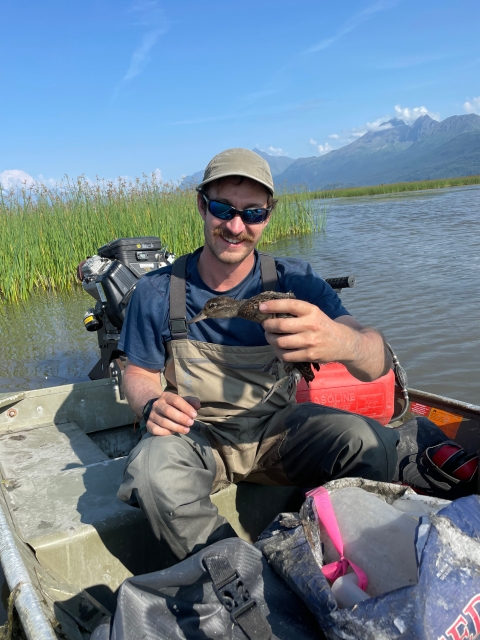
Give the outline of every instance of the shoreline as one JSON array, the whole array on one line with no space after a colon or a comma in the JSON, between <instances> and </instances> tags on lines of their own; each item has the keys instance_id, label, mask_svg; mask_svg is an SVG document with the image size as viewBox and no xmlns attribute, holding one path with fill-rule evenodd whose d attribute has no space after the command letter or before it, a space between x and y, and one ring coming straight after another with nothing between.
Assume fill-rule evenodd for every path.
<instances>
[{"instance_id":1,"label":"shoreline","mask_svg":"<svg viewBox=\"0 0 480 640\"><path fill-rule=\"evenodd\" d=\"M334 189L307 191L301 191L298 193L290 194L290 197L302 197L307 200L314 199L329 199L393 194L396 193L413 192L423 190L440 189L473 185L480 184L480 175L474 175L455 178L436 179L410 182L404 182Z\"/></svg>"}]
</instances>

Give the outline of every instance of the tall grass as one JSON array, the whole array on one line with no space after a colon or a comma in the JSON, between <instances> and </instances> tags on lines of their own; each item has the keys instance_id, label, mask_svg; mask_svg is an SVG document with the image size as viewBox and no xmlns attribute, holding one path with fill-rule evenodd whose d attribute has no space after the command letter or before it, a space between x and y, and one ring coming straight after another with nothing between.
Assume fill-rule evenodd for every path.
<instances>
[{"instance_id":1,"label":"tall grass","mask_svg":"<svg viewBox=\"0 0 480 640\"><path fill-rule=\"evenodd\" d=\"M368 196L421 190L436 189L480 184L480 175L475 175L463 177L440 179L411 182L405 182L358 187L302 192L303 199L323 199L345 197L349 197Z\"/></svg>"},{"instance_id":2,"label":"tall grass","mask_svg":"<svg viewBox=\"0 0 480 640\"><path fill-rule=\"evenodd\" d=\"M75 285L76 266L84 258L95 253L99 247L114 238L151 235L160 237L162 244L177 255L191 251L203 244L203 223L196 209L196 192L192 189L181 189L174 185L160 184L154 175L130 183L120 180L113 182L98 181L93 184L81 177L76 180L66 179L53 189L39 183L7 192L0 190L0 299L7 301L25 300L34 290L67 290ZM267 244L286 236L310 233L324 228L325 212L303 194L296 196L280 195L278 205L264 234L262 244Z\"/></svg>"}]
</instances>

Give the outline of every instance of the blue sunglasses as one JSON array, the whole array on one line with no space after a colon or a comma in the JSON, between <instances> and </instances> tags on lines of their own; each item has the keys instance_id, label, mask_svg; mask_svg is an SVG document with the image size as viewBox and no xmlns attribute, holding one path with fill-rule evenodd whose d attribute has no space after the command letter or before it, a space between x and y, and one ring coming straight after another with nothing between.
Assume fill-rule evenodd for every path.
<instances>
[{"instance_id":1,"label":"blue sunglasses","mask_svg":"<svg viewBox=\"0 0 480 640\"><path fill-rule=\"evenodd\" d=\"M245 224L259 224L265 221L271 213L271 208L256 208L239 210L230 205L214 200L210 200L202 191L201 193L207 205L208 210L212 215L218 219L226 221L232 220L237 215L239 215Z\"/></svg>"}]
</instances>

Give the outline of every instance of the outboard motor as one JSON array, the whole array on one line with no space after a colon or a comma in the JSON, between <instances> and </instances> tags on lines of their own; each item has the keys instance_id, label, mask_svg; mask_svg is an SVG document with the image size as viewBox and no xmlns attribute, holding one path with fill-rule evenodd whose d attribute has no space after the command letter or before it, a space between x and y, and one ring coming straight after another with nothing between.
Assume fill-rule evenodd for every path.
<instances>
[{"instance_id":1,"label":"outboard motor","mask_svg":"<svg viewBox=\"0 0 480 640\"><path fill-rule=\"evenodd\" d=\"M138 281L145 273L173 263L175 256L162 247L159 237L134 237L117 239L99 248L97 254L80 263L77 270L77 274L85 291L96 300L96 305L85 313L83 320L86 331L97 332L101 358L88 375L93 380L119 375L122 362L123 355L118 349L118 342L127 306Z\"/></svg>"}]
</instances>

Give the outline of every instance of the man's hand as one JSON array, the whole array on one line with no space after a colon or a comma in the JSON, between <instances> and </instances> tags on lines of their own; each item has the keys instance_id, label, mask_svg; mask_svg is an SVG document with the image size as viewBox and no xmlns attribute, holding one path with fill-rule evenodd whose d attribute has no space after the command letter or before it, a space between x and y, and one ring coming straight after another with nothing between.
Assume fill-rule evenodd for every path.
<instances>
[{"instance_id":1,"label":"man's hand","mask_svg":"<svg viewBox=\"0 0 480 640\"><path fill-rule=\"evenodd\" d=\"M188 433L200 408L200 402L198 398L190 396L181 397L173 393L163 391L160 379L160 371L141 367L129 362L124 372L123 379L123 389L130 406L136 415L140 416L146 403L153 398L158 398L153 405L146 426L148 431L154 435L163 436L170 435L174 433Z\"/></svg>"},{"instance_id":2,"label":"man's hand","mask_svg":"<svg viewBox=\"0 0 480 640\"><path fill-rule=\"evenodd\" d=\"M200 408L200 402L198 398L191 396L182 397L176 394L169 392L163 392L153 405L146 427L149 432L156 436L167 436L176 433L188 433Z\"/></svg>"},{"instance_id":3,"label":"man's hand","mask_svg":"<svg viewBox=\"0 0 480 640\"><path fill-rule=\"evenodd\" d=\"M263 322L266 339L275 349L277 356L286 362L315 362L320 363L339 362L345 365L352 375L363 381L373 380L387 372L391 362L385 348L382 336L375 329L364 328L351 316L342 316L334 321L327 316L316 306L301 300L291 299L269 301L260 305L259 310L265 313L292 314L293 318L271 318Z\"/></svg>"},{"instance_id":4,"label":"man's hand","mask_svg":"<svg viewBox=\"0 0 480 640\"><path fill-rule=\"evenodd\" d=\"M287 362L329 362L344 359L348 352L348 346L344 342L351 342L355 337L350 329L333 321L314 305L300 300L291 299L269 301L260 305L260 311L267 313L286 313L296 316L291 318L274 318L263 321L267 341L275 348L277 355Z\"/></svg>"}]
</instances>

